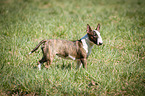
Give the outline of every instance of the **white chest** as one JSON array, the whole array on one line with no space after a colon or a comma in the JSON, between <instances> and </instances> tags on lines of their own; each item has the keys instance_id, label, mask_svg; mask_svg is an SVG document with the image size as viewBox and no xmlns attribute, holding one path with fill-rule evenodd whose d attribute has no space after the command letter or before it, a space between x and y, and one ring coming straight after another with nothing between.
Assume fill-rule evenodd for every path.
<instances>
[{"instance_id":1,"label":"white chest","mask_svg":"<svg viewBox=\"0 0 145 96\"><path fill-rule=\"evenodd\" d=\"M86 38L83 37L81 40L83 44L83 47L87 54L88 57L91 53L91 51L93 47L92 43L91 45L90 42L88 40L87 36L85 36Z\"/></svg>"}]
</instances>

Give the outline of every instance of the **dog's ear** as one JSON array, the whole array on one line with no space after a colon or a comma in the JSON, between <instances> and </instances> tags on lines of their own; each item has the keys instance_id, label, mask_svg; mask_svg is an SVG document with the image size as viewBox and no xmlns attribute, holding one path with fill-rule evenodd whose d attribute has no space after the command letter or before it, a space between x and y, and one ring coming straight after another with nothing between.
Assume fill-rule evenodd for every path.
<instances>
[{"instance_id":1,"label":"dog's ear","mask_svg":"<svg viewBox=\"0 0 145 96\"><path fill-rule=\"evenodd\" d=\"M90 33L92 30L90 26L89 25L88 23L87 26L87 33Z\"/></svg>"},{"instance_id":2,"label":"dog's ear","mask_svg":"<svg viewBox=\"0 0 145 96\"><path fill-rule=\"evenodd\" d=\"M98 24L96 30L100 32L100 24Z\"/></svg>"}]
</instances>

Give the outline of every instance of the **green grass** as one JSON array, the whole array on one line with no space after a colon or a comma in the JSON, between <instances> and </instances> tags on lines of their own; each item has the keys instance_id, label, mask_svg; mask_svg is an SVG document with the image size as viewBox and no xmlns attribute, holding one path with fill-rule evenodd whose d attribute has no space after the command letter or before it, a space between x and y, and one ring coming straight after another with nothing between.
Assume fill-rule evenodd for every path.
<instances>
[{"instance_id":1,"label":"green grass","mask_svg":"<svg viewBox=\"0 0 145 96\"><path fill-rule=\"evenodd\" d=\"M145 58L145 12L145 0L88 0L34 0L0 0L0 63L0 95L20 95L24 94L31 95L43 95L41 96L50 95L101 95L126 95L143 96L145 93L145 64L144 66ZM79 39L86 34L86 27L89 23L93 30L99 22L101 25L101 34L103 41L104 45L100 46L94 46L91 54L88 60L88 69L84 70L82 67L79 71L75 69L76 63L72 61L62 59L58 57L55 58L54 61L49 69L47 69L43 66L41 71L38 71L37 66L37 62L42 56L40 48L35 54L29 55L27 54L43 39L48 39L55 38L60 39L75 40Z\"/></svg>"}]
</instances>

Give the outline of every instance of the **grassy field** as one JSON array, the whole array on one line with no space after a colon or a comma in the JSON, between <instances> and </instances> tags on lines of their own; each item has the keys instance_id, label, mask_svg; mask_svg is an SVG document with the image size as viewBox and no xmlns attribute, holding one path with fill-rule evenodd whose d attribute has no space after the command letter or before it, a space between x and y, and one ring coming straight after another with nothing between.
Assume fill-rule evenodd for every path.
<instances>
[{"instance_id":1,"label":"grassy field","mask_svg":"<svg viewBox=\"0 0 145 96\"><path fill-rule=\"evenodd\" d=\"M0 0L0 70L0 95L4 96L7 95L39 95L43 96L48 95L57 95L55 96L64 95L76 95L80 96L84 95L88 96L101 95L126 95L141 96L145 95L145 25L145 0ZM78 40L86 34L86 28L89 23L92 29L96 28L98 23L102 24L100 32L103 40L104 45L100 46L94 46L91 54L88 60L88 67L87 71L82 68L79 70L75 69L76 63L70 60L65 60L58 57L55 58L54 61L49 69L47 69L43 66L40 72L37 67L37 61L43 56L40 49L32 55L27 54L43 39L49 39L54 38L61 39L74 40Z\"/></svg>"}]
</instances>

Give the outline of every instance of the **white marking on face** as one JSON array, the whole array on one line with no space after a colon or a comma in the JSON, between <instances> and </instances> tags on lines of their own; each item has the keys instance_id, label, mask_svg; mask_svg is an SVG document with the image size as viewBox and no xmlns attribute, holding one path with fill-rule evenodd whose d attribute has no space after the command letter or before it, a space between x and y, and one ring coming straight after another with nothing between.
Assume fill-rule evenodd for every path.
<instances>
[{"instance_id":1,"label":"white marking on face","mask_svg":"<svg viewBox=\"0 0 145 96\"><path fill-rule=\"evenodd\" d=\"M103 43L101 36L99 31L95 30L94 31L93 29L94 33L95 31L98 36L97 40L98 38L97 43L99 46L99 43Z\"/></svg>"}]
</instances>

